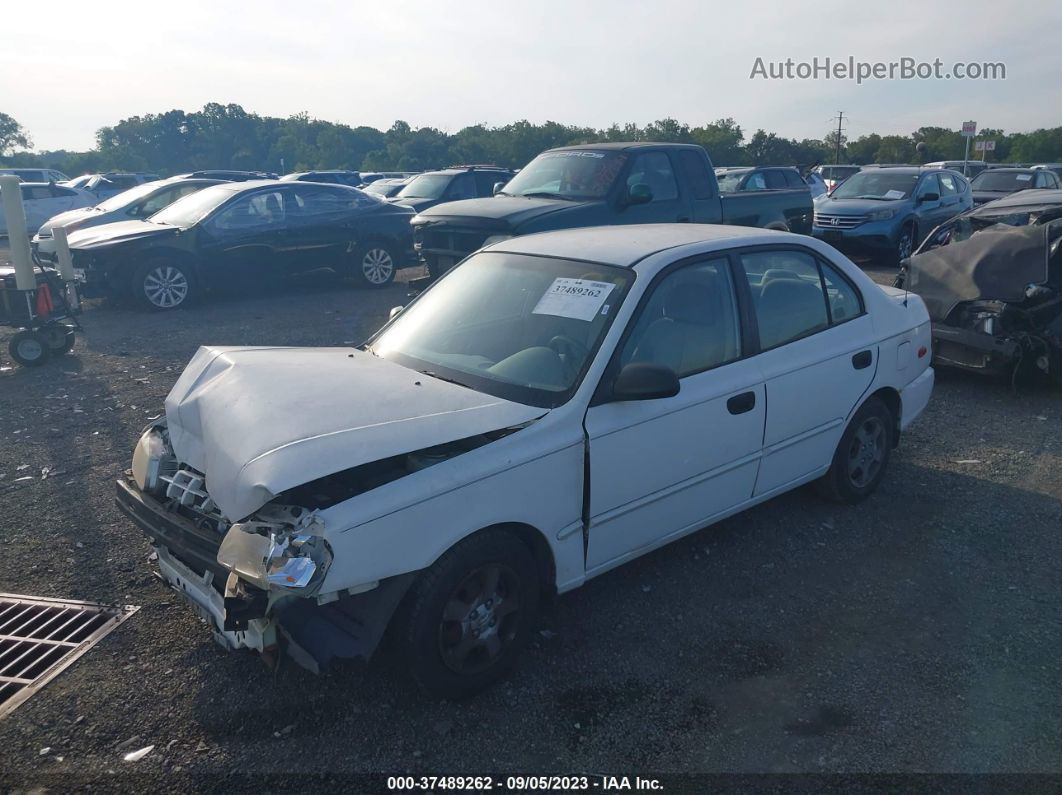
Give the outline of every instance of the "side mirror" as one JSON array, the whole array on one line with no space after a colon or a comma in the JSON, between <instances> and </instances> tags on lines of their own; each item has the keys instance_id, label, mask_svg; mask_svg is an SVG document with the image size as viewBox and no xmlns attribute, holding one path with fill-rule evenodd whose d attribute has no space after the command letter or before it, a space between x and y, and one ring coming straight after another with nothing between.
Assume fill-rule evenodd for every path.
<instances>
[{"instance_id":1,"label":"side mirror","mask_svg":"<svg viewBox=\"0 0 1062 795\"><path fill-rule=\"evenodd\" d=\"M613 385L612 392L612 400L619 401L649 400L672 397L679 393L680 385L677 374L668 367L652 363L634 362L626 365L622 368Z\"/></svg>"},{"instance_id":2,"label":"side mirror","mask_svg":"<svg viewBox=\"0 0 1062 795\"><path fill-rule=\"evenodd\" d=\"M939 201L940 197L939 193L932 192L928 192L923 194L919 197L919 202L921 203Z\"/></svg>"},{"instance_id":3,"label":"side mirror","mask_svg":"<svg viewBox=\"0 0 1062 795\"><path fill-rule=\"evenodd\" d=\"M404 310L404 306L400 305L392 308L389 313L389 320L392 320L400 314Z\"/></svg>"},{"instance_id":4,"label":"side mirror","mask_svg":"<svg viewBox=\"0 0 1062 795\"><path fill-rule=\"evenodd\" d=\"M648 185L643 183L638 183L629 186L626 193L625 202L626 206L631 206L643 204L651 202L653 197L652 191Z\"/></svg>"},{"instance_id":5,"label":"side mirror","mask_svg":"<svg viewBox=\"0 0 1062 795\"><path fill-rule=\"evenodd\" d=\"M508 183L502 182L497 182L493 184L492 195L496 195L504 189L504 186Z\"/></svg>"}]
</instances>

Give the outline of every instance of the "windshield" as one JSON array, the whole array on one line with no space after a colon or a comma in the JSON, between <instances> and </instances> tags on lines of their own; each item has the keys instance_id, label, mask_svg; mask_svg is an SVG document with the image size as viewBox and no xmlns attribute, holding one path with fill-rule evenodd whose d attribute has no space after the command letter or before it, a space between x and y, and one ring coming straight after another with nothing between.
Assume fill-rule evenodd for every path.
<instances>
[{"instance_id":1,"label":"windshield","mask_svg":"<svg viewBox=\"0 0 1062 795\"><path fill-rule=\"evenodd\" d=\"M566 150L542 153L538 156L505 185L503 194L514 196L544 196L575 200L603 198L607 195L627 159L627 154L620 152L607 152L588 150Z\"/></svg>"},{"instance_id":2,"label":"windshield","mask_svg":"<svg viewBox=\"0 0 1062 795\"><path fill-rule=\"evenodd\" d=\"M149 195L159 187L153 183L144 183L117 194L101 203L97 205L95 209L106 212L122 209L131 203Z\"/></svg>"},{"instance_id":3,"label":"windshield","mask_svg":"<svg viewBox=\"0 0 1062 795\"><path fill-rule=\"evenodd\" d=\"M749 172L747 169L742 171L717 173L717 179L720 192L736 192L741 181Z\"/></svg>"},{"instance_id":4,"label":"windshield","mask_svg":"<svg viewBox=\"0 0 1062 795\"><path fill-rule=\"evenodd\" d=\"M230 186L225 185L211 186L178 200L151 216L148 220L154 223L167 224L184 228L191 227L197 223L222 203L233 197L235 193Z\"/></svg>"},{"instance_id":5,"label":"windshield","mask_svg":"<svg viewBox=\"0 0 1062 795\"><path fill-rule=\"evenodd\" d=\"M454 175L447 174L427 174L416 177L396 195L400 198L418 198L437 199L442 197Z\"/></svg>"},{"instance_id":6,"label":"windshield","mask_svg":"<svg viewBox=\"0 0 1062 795\"><path fill-rule=\"evenodd\" d=\"M976 191L998 191L1013 192L1030 188L1032 183L1032 173L1004 172L992 170L986 170L971 180L971 188Z\"/></svg>"},{"instance_id":7,"label":"windshield","mask_svg":"<svg viewBox=\"0 0 1062 795\"><path fill-rule=\"evenodd\" d=\"M630 271L616 267L497 252L475 254L430 289L369 344L369 351L405 366L495 396L530 405L550 407L564 403L577 388L633 277Z\"/></svg>"},{"instance_id":8,"label":"windshield","mask_svg":"<svg viewBox=\"0 0 1062 795\"><path fill-rule=\"evenodd\" d=\"M402 185L380 180L378 180L361 189L369 194L375 194L385 196L389 196L393 195L402 188Z\"/></svg>"},{"instance_id":9,"label":"windshield","mask_svg":"<svg viewBox=\"0 0 1062 795\"><path fill-rule=\"evenodd\" d=\"M866 170L854 174L838 186L831 195L835 199L850 198L890 200L908 199L918 182L920 175L899 173L888 170Z\"/></svg>"}]
</instances>

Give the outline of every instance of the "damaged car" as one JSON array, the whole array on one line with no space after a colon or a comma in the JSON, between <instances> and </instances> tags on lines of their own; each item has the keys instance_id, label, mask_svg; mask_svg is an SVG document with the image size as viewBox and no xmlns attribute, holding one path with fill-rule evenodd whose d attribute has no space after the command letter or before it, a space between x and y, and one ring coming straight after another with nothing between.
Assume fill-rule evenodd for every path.
<instances>
[{"instance_id":1,"label":"damaged car","mask_svg":"<svg viewBox=\"0 0 1062 795\"><path fill-rule=\"evenodd\" d=\"M453 697L475 693L506 675L536 629L537 616L556 596L671 541L810 481L829 499L853 503L870 496L884 477L892 449L930 399L935 372L929 365L929 319L921 299L876 284L835 249L810 237L734 226L658 224L575 229L513 238L486 247L443 276L359 348L202 347L166 397L165 419L146 428L117 487L117 503L144 531L157 552L160 575L205 618L221 645L272 654L281 649L315 672L340 659L369 660L387 630L416 681L431 694Z\"/></svg>"},{"instance_id":2,"label":"damaged car","mask_svg":"<svg viewBox=\"0 0 1062 795\"><path fill-rule=\"evenodd\" d=\"M1009 377L1046 376L1062 384L1062 192L1055 190L1025 191L981 206L938 227L902 267L895 284L921 296L933 321L934 360L939 364L988 375Z\"/></svg>"}]
</instances>

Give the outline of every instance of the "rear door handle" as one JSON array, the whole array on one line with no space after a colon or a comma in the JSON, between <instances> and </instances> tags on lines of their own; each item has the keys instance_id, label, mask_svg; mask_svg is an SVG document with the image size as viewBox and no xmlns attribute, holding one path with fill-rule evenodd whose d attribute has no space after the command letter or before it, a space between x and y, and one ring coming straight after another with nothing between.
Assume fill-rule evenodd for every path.
<instances>
[{"instance_id":1,"label":"rear door handle","mask_svg":"<svg viewBox=\"0 0 1062 795\"><path fill-rule=\"evenodd\" d=\"M755 392L750 391L733 396L727 400L727 407L729 412L733 415L738 415L750 411L755 407L756 401L756 397Z\"/></svg>"},{"instance_id":2,"label":"rear door handle","mask_svg":"<svg viewBox=\"0 0 1062 795\"><path fill-rule=\"evenodd\" d=\"M690 222L690 218L686 216L679 216L676 220L681 223L688 222Z\"/></svg>"},{"instance_id":3,"label":"rear door handle","mask_svg":"<svg viewBox=\"0 0 1062 795\"><path fill-rule=\"evenodd\" d=\"M864 369L872 364L872 352L869 350L865 350L857 353L852 356L852 365L856 370Z\"/></svg>"}]
</instances>

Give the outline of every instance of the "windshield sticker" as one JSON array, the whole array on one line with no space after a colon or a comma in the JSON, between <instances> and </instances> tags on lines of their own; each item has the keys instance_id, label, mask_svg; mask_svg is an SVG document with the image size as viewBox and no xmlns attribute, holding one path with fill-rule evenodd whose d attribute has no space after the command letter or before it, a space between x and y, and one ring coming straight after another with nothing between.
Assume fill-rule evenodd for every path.
<instances>
[{"instance_id":1,"label":"windshield sticker","mask_svg":"<svg viewBox=\"0 0 1062 795\"><path fill-rule=\"evenodd\" d=\"M1031 180L1032 175L1026 174L1019 174L1015 177L1019 181L1027 181Z\"/></svg>"},{"instance_id":2,"label":"windshield sticker","mask_svg":"<svg viewBox=\"0 0 1062 795\"><path fill-rule=\"evenodd\" d=\"M559 152L548 152L538 156L543 159L575 157L590 158L604 158L605 154L600 152L582 151L563 151Z\"/></svg>"},{"instance_id":3,"label":"windshield sticker","mask_svg":"<svg viewBox=\"0 0 1062 795\"><path fill-rule=\"evenodd\" d=\"M532 313L557 316L586 321L590 322L601 308L614 286L612 283L560 277L555 280L536 305Z\"/></svg>"},{"instance_id":4,"label":"windshield sticker","mask_svg":"<svg viewBox=\"0 0 1062 795\"><path fill-rule=\"evenodd\" d=\"M897 199L902 199L905 195L905 191L895 190L889 190L884 194L884 198L892 200Z\"/></svg>"}]
</instances>

